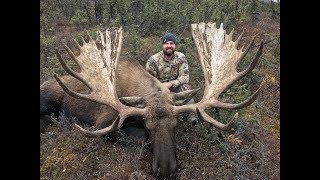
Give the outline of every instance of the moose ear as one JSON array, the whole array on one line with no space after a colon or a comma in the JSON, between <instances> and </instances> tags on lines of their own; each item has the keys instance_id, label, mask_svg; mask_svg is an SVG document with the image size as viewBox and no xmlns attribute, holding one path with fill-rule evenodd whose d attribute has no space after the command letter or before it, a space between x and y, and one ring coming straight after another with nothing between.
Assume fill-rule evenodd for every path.
<instances>
[{"instance_id":1,"label":"moose ear","mask_svg":"<svg viewBox=\"0 0 320 180\"><path fill-rule=\"evenodd\" d=\"M119 99L121 103L128 106L140 108L144 108L146 106L145 103L145 99L141 97L137 97L131 96L133 97L120 97Z\"/></svg>"},{"instance_id":2,"label":"moose ear","mask_svg":"<svg viewBox=\"0 0 320 180\"><path fill-rule=\"evenodd\" d=\"M193 97L200 89L201 88L198 88L196 89L183 91L183 92L176 93L172 95L172 97L174 105L178 106L183 105L189 102Z\"/></svg>"}]
</instances>

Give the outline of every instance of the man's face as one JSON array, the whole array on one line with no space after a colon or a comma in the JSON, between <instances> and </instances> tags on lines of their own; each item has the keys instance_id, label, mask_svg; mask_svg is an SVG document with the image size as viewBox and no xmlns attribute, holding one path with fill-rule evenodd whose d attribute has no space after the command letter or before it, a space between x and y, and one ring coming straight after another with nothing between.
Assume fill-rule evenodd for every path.
<instances>
[{"instance_id":1,"label":"man's face","mask_svg":"<svg viewBox=\"0 0 320 180\"><path fill-rule=\"evenodd\" d=\"M165 55L170 56L173 54L176 48L176 46L174 42L172 41L168 41L164 43L163 46L163 51Z\"/></svg>"}]
</instances>

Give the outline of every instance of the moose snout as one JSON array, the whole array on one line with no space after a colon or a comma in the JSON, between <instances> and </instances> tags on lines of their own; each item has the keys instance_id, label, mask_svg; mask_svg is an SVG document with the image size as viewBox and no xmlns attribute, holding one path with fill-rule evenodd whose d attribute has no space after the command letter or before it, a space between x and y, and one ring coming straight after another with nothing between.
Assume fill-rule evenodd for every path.
<instances>
[{"instance_id":1,"label":"moose snout","mask_svg":"<svg viewBox=\"0 0 320 180\"><path fill-rule=\"evenodd\" d=\"M166 133L164 134L158 135L155 139L153 146L153 154L152 171L154 175L160 179L163 179L167 177L171 174L175 172L177 166L177 162L175 152L174 138L170 135L172 133ZM156 138L159 137L159 139Z\"/></svg>"},{"instance_id":2,"label":"moose snout","mask_svg":"<svg viewBox=\"0 0 320 180\"><path fill-rule=\"evenodd\" d=\"M171 174L175 172L177 165L177 163L175 157L165 159L157 160L154 159L152 165L152 171L154 175L155 176L159 178L159 179L163 179L167 177Z\"/></svg>"}]
</instances>

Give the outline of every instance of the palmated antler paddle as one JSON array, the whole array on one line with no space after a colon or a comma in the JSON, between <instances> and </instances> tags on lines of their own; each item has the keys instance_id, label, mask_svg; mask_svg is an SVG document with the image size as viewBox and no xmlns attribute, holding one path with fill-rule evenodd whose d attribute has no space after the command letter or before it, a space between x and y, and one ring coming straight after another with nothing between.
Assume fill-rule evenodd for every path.
<instances>
[{"instance_id":1,"label":"palmated antler paddle","mask_svg":"<svg viewBox=\"0 0 320 180\"><path fill-rule=\"evenodd\" d=\"M117 30L112 31L106 30L105 35L100 31L97 32L98 36L95 42L87 32L89 38L89 42L87 42L82 38L83 43L82 47L76 40L75 43L80 51L80 55L76 57L69 47L64 44L64 47L70 56L80 67L80 72L75 72L68 67L58 51L56 49L56 53L60 62L63 67L70 75L84 83L90 90L89 94L82 94L69 89L61 79L54 73L54 77L66 93L73 97L87 100L106 105L111 107L119 112L118 118L110 126L100 130L92 131L85 130L76 124L75 126L83 133L88 136L101 136L106 134L121 126L125 118L134 115L142 115L145 113L145 109L127 106L121 103L118 98L115 87L115 71L121 50L123 34L122 26Z\"/></svg>"},{"instance_id":2,"label":"palmated antler paddle","mask_svg":"<svg viewBox=\"0 0 320 180\"><path fill-rule=\"evenodd\" d=\"M262 82L256 92L255 92L243 102L237 104L225 103L218 100L219 95L228 88L235 82L253 70L257 63L262 53L263 43L261 43L255 57L247 69L237 73L237 67L239 63L249 51L253 44L254 38L251 41L247 48L243 51L243 47L238 50L237 47L242 35L239 36L236 41L232 41L233 29L230 34L226 34L222 23L218 30L215 23L200 23L198 24L192 24L191 27L192 35L196 45L204 74L205 82L205 88L203 97L201 101L195 104L191 104L175 107L175 112L178 113L185 111L191 111L196 112L201 119L211 123L216 127L224 130L229 129L238 117L238 113L236 113L230 121L226 124L221 123L208 115L205 111L205 109L210 107L214 108L231 109L237 109L245 107L251 104L257 97L263 84L264 80Z\"/></svg>"}]
</instances>

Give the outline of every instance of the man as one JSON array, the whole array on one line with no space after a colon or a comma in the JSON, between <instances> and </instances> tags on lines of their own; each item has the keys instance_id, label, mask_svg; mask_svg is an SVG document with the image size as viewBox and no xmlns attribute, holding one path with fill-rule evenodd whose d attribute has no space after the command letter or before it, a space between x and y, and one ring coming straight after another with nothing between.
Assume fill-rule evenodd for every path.
<instances>
[{"instance_id":1,"label":"man","mask_svg":"<svg viewBox=\"0 0 320 180\"><path fill-rule=\"evenodd\" d=\"M161 38L163 50L151 56L148 60L146 64L146 70L152 75L158 79L165 86L170 89L170 91L177 93L178 92L189 90L192 88L189 84L189 74L188 63L184 54L180 52L176 51L176 37L172 33L168 32ZM188 120L194 124L198 119L194 113L189 113ZM193 98L187 103L194 103Z\"/></svg>"}]
</instances>

